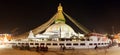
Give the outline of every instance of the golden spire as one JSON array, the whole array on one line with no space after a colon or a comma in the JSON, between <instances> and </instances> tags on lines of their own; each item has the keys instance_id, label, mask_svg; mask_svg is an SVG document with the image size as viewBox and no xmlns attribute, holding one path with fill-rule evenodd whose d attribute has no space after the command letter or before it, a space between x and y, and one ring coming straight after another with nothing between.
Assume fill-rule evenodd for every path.
<instances>
[{"instance_id":1,"label":"golden spire","mask_svg":"<svg viewBox=\"0 0 120 55\"><path fill-rule=\"evenodd\" d=\"M63 9L61 5L61 3L59 3L58 9L58 13L59 11L63 11Z\"/></svg>"},{"instance_id":2,"label":"golden spire","mask_svg":"<svg viewBox=\"0 0 120 55\"><path fill-rule=\"evenodd\" d=\"M61 3L59 3L57 15L56 13L55 18L55 23L65 23L65 19L63 13L62 14L63 10L63 7L62 9Z\"/></svg>"}]
</instances>

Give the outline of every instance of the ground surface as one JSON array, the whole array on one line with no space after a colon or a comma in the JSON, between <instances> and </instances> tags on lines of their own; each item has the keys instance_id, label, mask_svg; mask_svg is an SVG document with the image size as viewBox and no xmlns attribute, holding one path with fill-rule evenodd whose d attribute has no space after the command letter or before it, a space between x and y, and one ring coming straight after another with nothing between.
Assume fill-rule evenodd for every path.
<instances>
[{"instance_id":1,"label":"ground surface","mask_svg":"<svg viewBox=\"0 0 120 55\"><path fill-rule=\"evenodd\" d=\"M59 49L55 50L57 49L49 49L49 51L47 52L43 52L39 51L41 52L37 52L34 50L26 50L14 49L10 47L12 46L0 46L0 55L120 55L120 47L116 47L112 48L114 47L107 49L96 49L98 50L92 49L84 49L74 50L70 50L60 51Z\"/></svg>"}]
</instances>

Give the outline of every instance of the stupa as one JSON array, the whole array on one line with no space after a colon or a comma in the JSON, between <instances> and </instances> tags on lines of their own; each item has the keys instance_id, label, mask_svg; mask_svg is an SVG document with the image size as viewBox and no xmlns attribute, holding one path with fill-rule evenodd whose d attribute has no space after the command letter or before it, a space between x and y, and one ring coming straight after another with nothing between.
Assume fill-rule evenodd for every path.
<instances>
[{"instance_id":1,"label":"stupa","mask_svg":"<svg viewBox=\"0 0 120 55\"><path fill-rule=\"evenodd\" d=\"M39 34L35 35L35 38L70 38L70 37L78 35L77 33L76 35L76 33L73 29L72 27L67 24L66 25L66 20L63 14L63 7L61 6L61 2L58 7L57 13L54 15L54 24L50 25L45 31L43 34ZM82 33L81 35L83 36ZM80 35L80 34L79 33L79 35Z\"/></svg>"},{"instance_id":2,"label":"stupa","mask_svg":"<svg viewBox=\"0 0 120 55\"><path fill-rule=\"evenodd\" d=\"M60 5L59 3L58 10L55 16L55 21L54 19L55 23L48 28L46 30L44 34L54 33L52 34L57 35L59 36L57 37L66 38L70 38L70 36L75 35L76 35L75 30L74 32L73 28L66 24L65 19L65 18L62 12L63 12L63 6L62 8L61 4Z\"/></svg>"}]
</instances>

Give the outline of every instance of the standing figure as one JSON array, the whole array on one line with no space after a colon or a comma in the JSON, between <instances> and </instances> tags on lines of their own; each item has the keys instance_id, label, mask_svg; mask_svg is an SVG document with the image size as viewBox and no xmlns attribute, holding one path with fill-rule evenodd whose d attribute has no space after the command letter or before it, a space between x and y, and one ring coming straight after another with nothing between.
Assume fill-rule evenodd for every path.
<instances>
[{"instance_id":1,"label":"standing figure","mask_svg":"<svg viewBox=\"0 0 120 55\"><path fill-rule=\"evenodd\" d=\"M37 46L36 49L37 52L39 52L39 46Z\"/></svg>"},{"instance_id":2,"label":"standing figure","mask_svg":"<svg viewBox=\"0 0 120 55\"><path fill-rule=\"evenodd\" d=\"M46 44L45 51L48 51L48 46Z\"/></svg>"},{"instance_id":3,"label":"standing figure","mask_svg":"<svg viewBox=\"0 0 120 55\"><path fill-rule=\"evenodd\" d=\"M63 51L66 49L65 44L63 47Z\"/></svg>"},{"instance_id":4,"label":"standing figure","mask_svg":"<svg viewBox=\"0 0 120 55\"><path fill-rule=\"evenodd\" d=\"M60 46L60 50L63 50L63 48L61 44Z\"/></svg>"},{"instance_id":5,"label":"standing figure","mask_svg":"<svg viewBox=\"0 0 120 55\"><path fill-rule=\"evenodd\" d=\"M94 49L97 49L98 48L97 44Z\"/></svg>"}]
</instances>

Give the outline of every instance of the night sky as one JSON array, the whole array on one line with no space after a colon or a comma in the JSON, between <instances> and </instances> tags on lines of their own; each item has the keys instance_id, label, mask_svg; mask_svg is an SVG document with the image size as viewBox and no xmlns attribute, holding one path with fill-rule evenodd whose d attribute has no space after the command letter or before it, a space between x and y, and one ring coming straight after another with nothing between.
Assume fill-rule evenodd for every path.
<instances>
[{"instance_id":1,"label":"night sky","mask_svg":"<svg viewBox=\"0 0 120 55\"><path fill-rule=\"evenodd\" d=\"M10 33L14 32L14 34L17 33L23 33L30 30L35 28L39 26L51 18L57 11L57 7L59 3L61 3L63 7L64 12L68 14L70 16L77 20L79 23L83 25L87 28L92 31L95 30L96 32L103 33L112 33L112 28L113 26L115 33L120 32L120 1L114 0L74 0L76 1L68 0L36 0L38 1L32 0L34 1L28 0L29 1L23 0L6 0L2 0L4 1L0 1L0 33ZM69 22L68 23L69 25Z\"/></svg>"}]
</instances>

